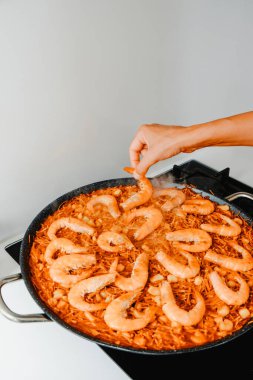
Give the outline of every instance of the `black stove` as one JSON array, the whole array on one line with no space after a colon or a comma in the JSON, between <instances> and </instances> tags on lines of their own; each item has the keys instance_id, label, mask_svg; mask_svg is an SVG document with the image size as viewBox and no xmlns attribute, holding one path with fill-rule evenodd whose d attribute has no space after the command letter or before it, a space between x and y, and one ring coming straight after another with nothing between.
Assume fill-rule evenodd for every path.
<instances>
[{"instance_id":1,"label":"black stove","mask_svg":"<svg viewBox=\"0 0 253 380\"><path fill-rule=\"evenodd\" d=\"M214 375L219 379L221 374L228 375L240 374L245 378L247 375L253 378L253 361L252 357L253 333L249 332L232 341L220 346L197 352L193 352L185 354L174 354L166 356L157 356L129 353L108 348L102 347L100 348L115 361L127 374L133 380L146 379L144 380L153 379L156 373L156 378L171 378L175 376L179 377L185 375L190 378L204 378L210 375ZM173 169L157 177L163 179L174 177L174 182L190 184L194 185L200 189L222 198L234 193L243 191L253 194L253 188L230 177L228 167L219 172L195 160L191 160L179 166L175 165ZM253 201L246 198L241 198L233 201L235 205L243 210L247 214L253 217ZM19 262L19 253L21 240L6 247L6 250L16 262Z\"/></svg>"}]
</instances>

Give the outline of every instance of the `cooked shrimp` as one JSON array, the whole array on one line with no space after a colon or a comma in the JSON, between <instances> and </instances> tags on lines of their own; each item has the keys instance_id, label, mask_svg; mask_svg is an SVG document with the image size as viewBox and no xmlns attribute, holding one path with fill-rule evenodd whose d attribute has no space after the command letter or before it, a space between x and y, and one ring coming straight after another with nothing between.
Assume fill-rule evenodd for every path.
<instances>
[{"instance_id":1,"label":"cooked shrimp","mask_svg":"<svg viewBox=\"0 0 253 380\"><path fill-rule=\"evenodd\" d=\"M206 215L211 214L214 210L214 205L210 200L204 199L189 199L191 200L186 200L182 206L181 205L182 209L188 213L190 213L202 215Z\"/></svg>"},{"instance_id":2,"label":"cooked shrimp","mask_svg":"<svg viewBox=\"0 0 253 380\"><path fill-rule=\"evenodd\" d=\"M206 308L204 299L198 290L194 291L195 295L196 303L194 307L189 311L184 310L177 305L170 283L166 281L164 281L161 286L161 300L163 305L162 308L163 311L169 320L177 322L184 326L191 326L195 325L201 321L205 313Z\"/></svg>"},{"instance_id":3,"label":"cooked shrimp","mask_svg":"<svg viewBox=\"0 0 253 380\"><path fill-rule=\"evenodd\" d=\"M49 270L49 273L53 281L60 283L64 287L68 288L70 287L79 281L91 276L93 269L89 269L79 274L71 274L71 270L82 268L86 268L90 267L96 263L95 255L87 254L88 255L73 254L71 255L66 255L59 257L54 261Z\"/></svg>"},{"instance_id":4,"label":"cooked shrimp","mask_svg":"<svg viewBox=\"0 0 253 380\"><path fill-rule=\"evenodd\" d=\"M140 191L134 194L127 199L127 200L120 204L124 211L127 211L131 209L141 205L145 203L151 198L153 189L151 182L144 176L141 176L138 180L138 186L140 189ZM135 172L133 168L125 168L123 169L132 174Z\"/></svg>"},{"instance_id":5,"label":"cooked shrimp","mask_svg":"<svg viewBox=\"0 0 253 380\"><path fill-rule=\"evenodd\" d=\"M184 202L186 197L183 191L179 190L175 188L166 188L162 189L154 189L153 194L153 198L164 197L166 197L165 196L169 198L162 206L162 210L167 211L167 212L171 210L176 207L180 206Z\"/></svg>"},{"instance_id":6,"label":"cooked shrimp","mask_svg":"<svg viewBox=\"0 0 253 380\"><path fill-rule=\"evenodd\" d=\"M139 292L131 291L132 292L125 293L120 296L112 301L107 307L104 315L104 319L107 325L111 328L115 330L122 331L130 331L139 330L147 326L152 320L154 316L156 308L151 306L146 309L144 313L138 318L134 319L126 318L126 312L128 308L132 305L139 295Z\"/></svg>"},{"instance_id":7,"label":"cooked shrimp","mask_svg":"<svg viewBox=\"0 0 253 380\"><path fill-rule=\"evenodd\" d=\"M58 219L51 224L49 228L47 234L51 241L57 237L56 235L57 231L63 228L68 228L72 230L73 231L80 233L86 233L90 235L94 235L95 229L81 220L73 217L65 217Z\"/></svg>"},{"instance_id":8,"label":"cooked shrimp","mask_svg":"<svg viewBox=\"0 0 253 380\"><path fill-rule=\"evenodd\" d=\"M74 254L84 253L87 251L87 247L78 245L75 245L71 240L64 238L56 238L49 243L46 249L44 256L45 259L48 264L52 264L54 260L53 258L56 251L66 252L67 254L76 253Z\"/></svg>"},{"instance_id":9,"label":"cooked shrimp","mask_svg":"<svg viewBox=\"0 0 253 380\"><path fill-rule=\"evenodd\" d=\"M147 220L146 221L134 234L134 238L137 240L141 240L151 233L157 228L159 227L163 220L163 216L160 210L156 208L152 207L148 207L144 208L145 207L141 208L132 210L130 213L124 215L123 218L124 222L128 224L133 219L137 217L143 217Z\"/></svg>"},{"instance_id":10,"label":"cooked shrimp","mask_svg":"<svg viewBox=\"0 0 253 380\"><path fill-rule=\"evenodd\" d=\"M141 253L137 258L134 264L131 276L130 278L127 278L123 276L118 274L115 281L115 285L119 287L121 290L128 291L140 290L140 289L144 288L145 285L148 279L148 273L149 255L146 253Z\"/></svg>"},{"instance_id":11,"label":"cooked shrimp","mask_svg":"<svg viewBox=\"0 0 253 380\"><path fill-rule=\"evenodd\" d=\"M87 204L87 209L93 211L95 205L100 204L107 206L109 212L113 218L117 219L120 215L121 214L115 197L111 195L100 195L91 199Z\"/></svg>"},{"instance_id":12,"label":"cooked shrimp","mask_svg":"<svg viewBox=\"0 0 253 380\"><path fill-rule=\"evenodd\" d=\"M159 251L155 256L159 263L163 265L167 271L176 276L182 278L190 278L194 277L199 273L200 269L200 265L196 257L195 257L191 254L182 250L179 250L179 253L188 260L188 265L186 265L182 264L173 258L163 251Z\"/></svg>"},{"instance_id":13,"label":"cooked shrimp","mask_svg":"<svg viewBox=\"0 0 253 380\"><path fill-rule=\"evenodd\" d=\"M84 300L84 295L98 291L114 282L115 278L115 273L110 273L108 274L100 275L91 277L83 280L74 285L70 290L68 294L68 299L70 304L74 307L82 311L87 311L92 312L104 309L106 308L107 304L106 302L94 303L89 303Z\"/></svg>"},{"instance_id":14,"label":"cooked shrimp","mask_svg":"<svg viewBox=\"0 0 253 380\"><path fill-rule=\"evenodd\" d=\"M179 230L171 232L170 232L166 234L166 239L174 242L174 246L180 249L185 250L191 252L200 252L205 251L210 247L212 243L212 239L210 235L206 232L199 229L191 228L187 229ZM180 241L190 242L194 242L194 244L188 244L180 243Z\"/></svg>"},{"instance_id":15,"label":"cooked shrimp","mask_svg":"<svg viewBox=\"0 0 253 380\"><path fill-rule=\"evenodd\" d=\"M176 207L172 209L171 212L175 215L180 218L186 218L187 214L185 211L183 211L181 207Z\"/></svg>"},{"instance_id":16,"label":"cooked shrimp","mask_svg":"<svg viewBox=\"0 0 253 380\"><path fill-rule=\"evenodd\" d=\"M240 287L238 291L234 291L227 286L225 282L216 271L214 271L210 273L209 277L211 282L214 289L214 291L218 298L220 299L228 305L240 305L244 304L247 300L249 296L249 287L246 281L239 276L238 274L233 274L233 279L239 283Z\"/></svg>"},{"instance_id":17,"label":"cooked shrimp","mask_svg":"<svg viewBox=\"0 0 253 380\"><path fill-rule=\"evenodd\" d=\"M205 223L200 225L200 228L208 232L215 233L219 235L229 237L233 237L239 235L241 231L241 227L235 222L230 218L222 214L220 214L221 219L229 225L219 225L207 224Z\"/></svg>"},{"instance_id":18,"label":"cooked shrimp","mask_svg":"<svg viewBox=\"0 0 253 380\"><path fill-rule=\"evenodd\" d=\"M122 250L123 249L128 249L130 250L134 248L134 246L131 242L126 235L117 233L112 231L108 231L100 234L97 240L97 243L100 248L106 251L111 252L118 252Z\"/></svg>"},{"instance_id":19,"label":"cooked shrimp","mask_svg":"<svg viewBox=\"0 0 253 380\"><path fill-rule=\"evenodd\" d=\"M223 267L230 270L237 271L248 271L252 269L253 267L253 258L249 252L244 248L236 243L231 241L232 242L228 242L228 246L229 245L242 255L242 258L238 258L230 257L225 255L219 254L211 250L207 251L204 257L204 259L210 262L214 263Z\"/></svg>"}]
</instances>

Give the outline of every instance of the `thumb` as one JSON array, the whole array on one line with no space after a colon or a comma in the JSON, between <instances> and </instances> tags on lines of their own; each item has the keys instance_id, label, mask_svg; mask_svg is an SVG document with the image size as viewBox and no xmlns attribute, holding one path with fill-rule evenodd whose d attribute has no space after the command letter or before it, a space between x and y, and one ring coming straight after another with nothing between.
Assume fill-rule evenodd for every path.
<instances>
[{"instance_id":1,"label":"thumb","mask_svg":"<svg viewBox=\"0 0 253 380\"><path fill-rule=\"evenodd\" d=\"M155 149L149 149L145 154L141 160L136 167L136 172L140 175L145 175L148 170L150 167L151 166L157 162L158 162Z\"/></svg>"}]
</instances>

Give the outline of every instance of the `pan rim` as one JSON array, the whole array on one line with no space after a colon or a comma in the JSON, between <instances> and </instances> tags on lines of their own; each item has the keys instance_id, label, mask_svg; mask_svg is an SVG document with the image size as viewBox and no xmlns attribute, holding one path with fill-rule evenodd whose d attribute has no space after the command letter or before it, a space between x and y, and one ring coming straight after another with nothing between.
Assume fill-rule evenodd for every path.
<instances>
[{"instance_id":1,"label":"pan rim","mask_svg":"<svg viewBox=\"0 0 253 380\"><path fill-rule=\"evenodd\" d=\"M249 323L251 320L240 329L228 336L202 345L179 349L171 350L151 350L139 349L126 346L118 345L98 339L84 333L68 324L53 311L49 307L39 296L37 291L30 278L30 269L29 262L30 247L32 246L33 240L39 228L34 228L40 226L46 218L60 207L62 203L75 197L81 194L89 193L95 190L117 186L132 185L136 184L135 180L131 178L115 178L85 185L70 191L62 195L51 202L38 213L29 225L25 233L21 244L20 253L20 264L22 277L29 292L35 301L45 313L49 317L56 322L69 331L100 346L131 353L139 354L163 356L181 354L187 354L195 352L203 351L220 346L229 342L244 334L253 328L253 324ZM186 184L172 183L166 187L174 187L181 188L190 187L194 192L202 194L220 204L227 204L233 211L237 211L240 216L247 221L248 224L252 225L253 219L238 207L233 205L225 199L216 196ZM33 239L30 240L31 235L33 235Z\"/></svg>"}]
</instances>

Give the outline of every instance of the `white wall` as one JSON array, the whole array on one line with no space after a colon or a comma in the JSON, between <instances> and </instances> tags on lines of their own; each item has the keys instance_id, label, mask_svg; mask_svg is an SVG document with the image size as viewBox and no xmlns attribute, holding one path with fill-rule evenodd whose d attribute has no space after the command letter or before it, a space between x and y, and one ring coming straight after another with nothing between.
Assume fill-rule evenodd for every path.
<instances>
[{"instance_id":1,"label":"white wall","mask_svg":"<svg viewBox=\"0 0 253 380\"><path fill-rule=\"evenodd\" d=\"M85 184L103 179L124 176L121 168L128 163L128 146L138 125L147 122L175 123L187 125L249 110L253 103L253 57L252 48L253 26L253 1L187 0L164 1L160 0L36 0L0 0L0 182L0 239L22 232L42 207L65 192Z\"/></svg>"},{"instance_id":2,"label":"white wall","mask_svg":"<svg viewBox=\"0 0 253 380\"><path fill-rule=\"evenodd\" d=\"M253 0L180 0L167 2L167 13L163 15L167 22L167 28L165 38L165 56L163 62L165 67L163 81L163 122L168 122L172 117L174 122L188 125L203 122L217 118L253 110L253 52L252 48L253 40Z\"/></svg>"}]
</instances>

